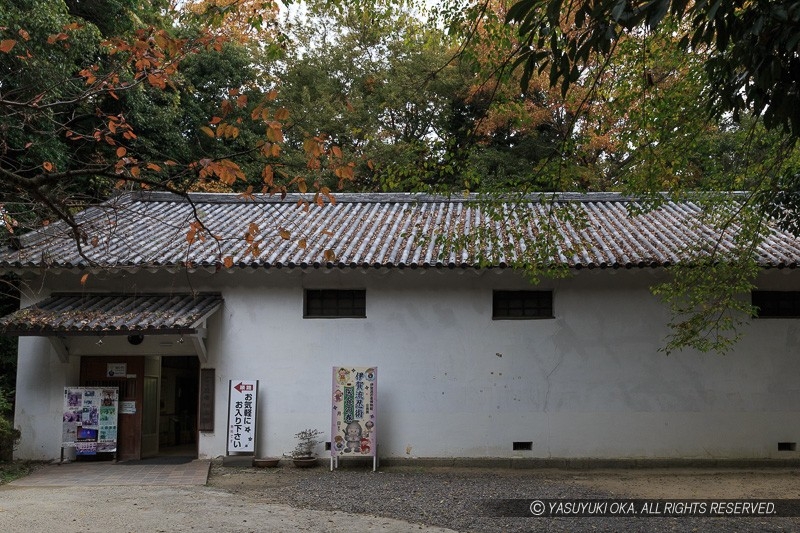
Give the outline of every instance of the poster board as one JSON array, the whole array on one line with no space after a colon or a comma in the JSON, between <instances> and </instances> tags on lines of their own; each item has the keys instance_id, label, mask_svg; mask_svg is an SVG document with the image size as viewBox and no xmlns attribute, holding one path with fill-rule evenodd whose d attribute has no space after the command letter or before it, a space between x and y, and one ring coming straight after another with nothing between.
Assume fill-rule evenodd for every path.
<instances>
[{"instance_id":1,"label":"poster board","mask_svg":"<svg viewBox=\"0 0 800 533\"><path fill-rule=\"evenodd\" d=\"M258 381L236 380L229 381L228 427L227 450L228 454L235 453L250 453L255 454L256 440L256 422L258 387Z\"/></svg>"},{"instance_id":2,"label":"poster board","mask_svg":"<svg viewBox=\"0 0 800 533\"><path fill-rule=\"evenodd\" d=\"M118 387L65 387L64 392L64 404L62 422L62 448L76 448L76 455L92 455L117 451L118 415L118 404L119 400Z\"/></svg>"},{"instance_id":3,"label":"poster board","mask_svg":"<svg viewBox=\"0 0 800 533\"><path fill-rule=\"evenodd\" d=\"M377 469L377 367L333 367L331 451L331 469L338 465L338 457L373 457L373 470Z\"/></svg>"}]
</instances>

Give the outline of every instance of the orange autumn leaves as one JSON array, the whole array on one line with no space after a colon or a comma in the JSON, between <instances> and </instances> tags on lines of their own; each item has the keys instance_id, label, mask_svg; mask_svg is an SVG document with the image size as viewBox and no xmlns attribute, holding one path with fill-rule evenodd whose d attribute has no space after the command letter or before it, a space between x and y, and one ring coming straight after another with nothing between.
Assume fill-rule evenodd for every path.
<instances>
[{"instance_id":1,"label":"orange autumn leaves","mask_svg":"<svg viewBox=\"0 0 800 533\"><path fill-rule=\"evenodd\" d=\"M332 193L315 174L326 168L341 180L353 179L353 164L344 161L341 150L322 135L310 137L307 166L309 174L288 176L280 162L285 127L290 118L290 110L275 104L277 93L274 89L262 94L252 88L230 89L207 124L196 130L220 145L219 156L197 158L193 161L160 160L143 154L137 133L127 119L124 105L101 106L92 104L108 98L119 101L122 93L138 87L160 91L172 91L182 83L179 70L184 59L202 51L219 51L229 37L223 34L202 34L191 39L177 38L164 29L140 28L126 37L112 37L98 42L105 55L79 67L66 82L75 89L74 101L84 102L86 108L94 108L94 124L86 129L76 128L66 121L57 130L57 136L76 142L98 143L90 164L79 171L107 177L116 176L116 188L135 186L146 189L185 191L204 184L222 187L226 190L245 190L244 196L255 200L255 192L285 195L290 190L313 194L313 198L299 202L298 208L308 209L311 204L321 205L334 201ZM32 35L23 28L0 28L0 52L24 59L32 58L41 47L60 47L66 49L75 44L75 32L84 26L70 22L51 34L42 36L38 48L25 45ZM238 140L248 117L261 126L262 137L244 148L235 146L238 153L262 160L261 172L253 177L237 161L231 143ZM42 92L27 100L15 103L33 113L46 106L65 105L54 92L42 87ZM50 159L37 162L38 171L49 180L68 179L71 171L62 160ZM248 255L258 256L266 228L249 228L242 239ZM292 239L299 248L307 248L310 238L291 234L286 228L271 228L281 239ZM209 237L201 225L194 224L187 229L186 239L190 244ZM335 257L332 251L324 250L324 256L329 259ZM248 125L248 132L260 130ZM229 267L229 258L220 258Z\"/></svg>"}]
</instances>

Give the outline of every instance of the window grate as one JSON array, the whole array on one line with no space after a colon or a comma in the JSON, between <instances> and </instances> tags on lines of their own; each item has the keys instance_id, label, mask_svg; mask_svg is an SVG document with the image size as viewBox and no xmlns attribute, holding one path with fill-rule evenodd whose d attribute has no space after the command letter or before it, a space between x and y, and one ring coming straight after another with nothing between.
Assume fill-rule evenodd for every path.
<instances>
[{"instance_id":1,"label":"window grate","mask_svg":"<svg viewBox=\"0 0 800 533\"><path fill-rule=\"evenodd\" d=\"M366 290L316 290L306 289L304 303L304 318L366 318Z\"/></svg>"},{"instance_id":2,"label":"window grate","mask_svg":"<svg viewBox=\"0 0 800 533\"><path fill-rule=\"evenodd\" d=\"M493 319L524 319L553 318L553 296L552 291L493 291Z\"/></svg>"},{"instance_id":3,"label":"window grate","mask_svg":"<svg viewBox=\"0 0 800 533\"><path fill-rule=\"evenodd\" d=\"M751 301L753 306L758 308L755 312L755 317L760 318L800 318L800 291L753 291L751 295Z\"/></svg>"}]
</instances>

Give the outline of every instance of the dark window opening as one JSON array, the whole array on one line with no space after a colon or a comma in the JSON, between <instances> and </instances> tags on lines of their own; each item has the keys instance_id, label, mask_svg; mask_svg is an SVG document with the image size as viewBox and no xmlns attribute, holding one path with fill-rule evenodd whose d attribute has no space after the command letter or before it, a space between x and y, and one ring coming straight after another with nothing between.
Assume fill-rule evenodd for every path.
<instances>
[{"instance_id":1,"label":"dark window opening","mask_svg":"<svg viewBox=\"0 0 800 533\"><path fill-rule=\"evenodd\" d=\"M757 308L753 315L758 318L800 318L800 291L752 291L752 305Z\"/></svg>"},{"instance_id":2,"label":"dark window opening","mask_svg":"<svg viewBox=\"0 0 800 533\"><path fill-rule=\"evenodd\" d=\"M528 451L532 450L532 441L515 441L512 445L512 450L528 450Z\"/></svg>"},{"instance_id":3,"label":"dark window opening","mask_svg":"<svg viewBox=\"0 0 800 533\"><path fill-rule=\"evenodd\" d=\"M552 291L494 291L493 296L493 319L524 319L553 318L553 295Z\"/></svg>"},{"instance_id":4,"label":"dark window opening","mask_svg":"<svg viewBox=\"0 0 800 533\"><path fill-rule=\"evenodd\" d=\"M366 290L305 290L304 318L366 318Z\"/></svg>"},{"instance_id":5,"label":"dark window opening","mask_svg":"<svg viewBox=\"0 0 800 533\"><path fill-rule=\"evenodd\" d=\"M778 445L778 451L796 451L796 442L779 442Z\"/></svg>"}]
</instances>

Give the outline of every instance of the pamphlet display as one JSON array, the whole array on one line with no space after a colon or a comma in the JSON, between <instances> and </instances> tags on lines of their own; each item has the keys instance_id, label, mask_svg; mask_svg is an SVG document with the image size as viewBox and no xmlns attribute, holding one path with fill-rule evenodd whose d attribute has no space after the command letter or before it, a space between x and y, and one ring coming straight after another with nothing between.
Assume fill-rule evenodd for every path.
<instances>
[{"instance_id":1,"label":"pamphlet display","mask_svg":"<svg viewBox=\"0 0 800 533\"><path fill-rule=\"evenodd\" d=\"M62 448L75 448L77 455L95 455L99 453L115 453L117 449L118 409L118 387L67 387L64 391L64 405L62 425Z\"/></svg>"}]
</instances>

